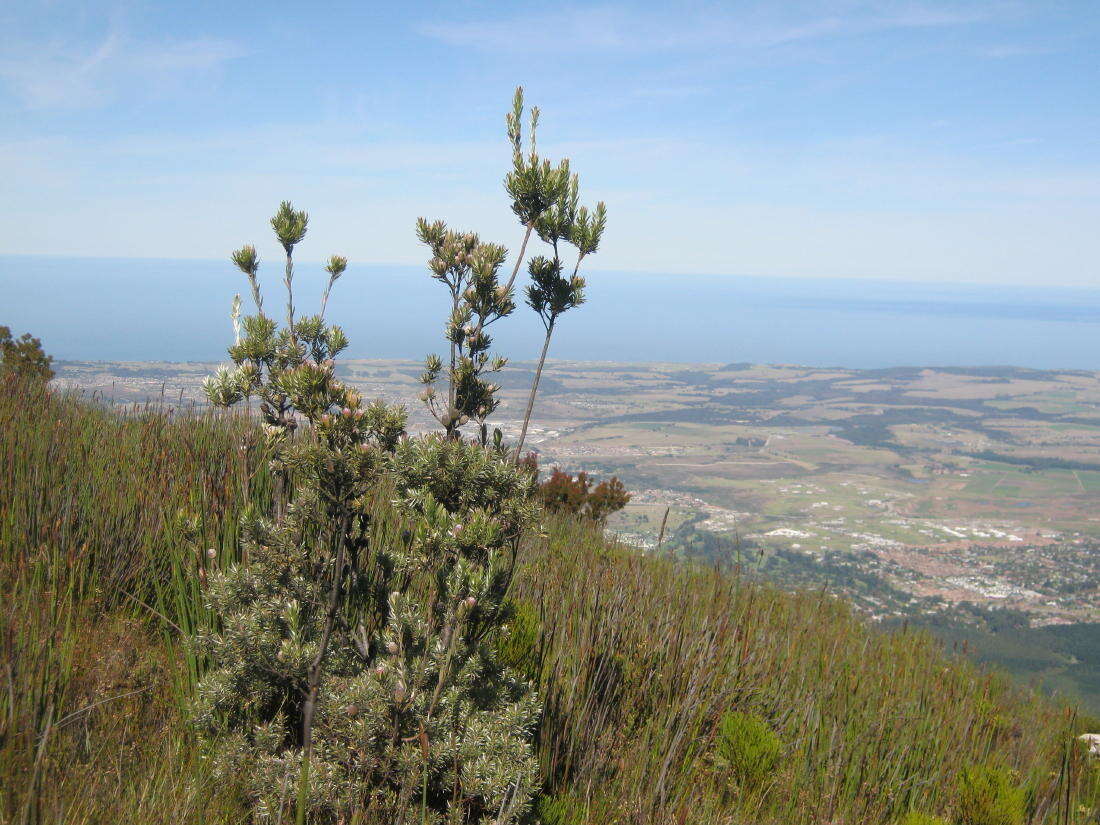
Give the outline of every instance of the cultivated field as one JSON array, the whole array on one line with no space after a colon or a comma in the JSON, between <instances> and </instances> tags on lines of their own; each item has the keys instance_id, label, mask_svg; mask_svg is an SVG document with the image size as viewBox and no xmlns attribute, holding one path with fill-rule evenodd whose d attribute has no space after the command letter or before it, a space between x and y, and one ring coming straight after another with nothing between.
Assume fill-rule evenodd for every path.
<instances>
[{"instance_id":1,"label":"cultivated field","mask_svg":"<svg viewBox=\"0 0 1100 825\"><path fill-rule=\"evenodd\" d=\"M1100 504L1100 376L1094 373L1037 371L1012 368L903 368L867 371L745 364L710 365L553 362L547 367L529 445L540 453L542 465L620 475L636 497L611 526L638 547L653 548L667 508L667 542L671 548L707 544L707 557L784 553L784 558L850 568L896 589L887 597L871 588L846 588L864 610L881 618L905 615L918 606L967 602L1023 609L1037 625L1099 620ZM175 403L199 399L199 383L212 364L118 364L62 363L59 379L124 403L162 397ZM429 425L416 399L420 363L412 361L348 361L341 372L368 395L409 403L415 428ZM518 433L519 415L531 376L530 364L517 364L502 374L504 404L497 418L506 436Z\"/></svg>"}]
</instances>

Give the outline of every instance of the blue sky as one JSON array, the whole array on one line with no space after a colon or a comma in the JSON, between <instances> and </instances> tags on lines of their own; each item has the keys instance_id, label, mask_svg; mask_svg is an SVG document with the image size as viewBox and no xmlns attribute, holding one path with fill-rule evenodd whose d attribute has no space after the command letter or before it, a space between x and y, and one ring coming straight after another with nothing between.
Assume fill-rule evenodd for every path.
<instances>
[{"instance_id":1,"label":"blue sky","mask_svg":"<svg viewBox=\"0 0 1100 825\"><path fill-rule=\"evenodd\" d=\"M611 224L594 268L659 272L1100 285L1100 2L781 2L696 4L444 3L8 2L0 13L0 253L114 257L219 258L248 240L272 256L265 219L283 197L310 211L314 222L300 255L314 260L338 251L360 262L416 263L424 257L412 233L416 216L440 217L514 247L520 236L500 184L509 159L502 123L513 86L520 82L544 112L540 145L550 155L568 155L582 178L582 198L607 201Z\"/></svg>"}]
</instances>

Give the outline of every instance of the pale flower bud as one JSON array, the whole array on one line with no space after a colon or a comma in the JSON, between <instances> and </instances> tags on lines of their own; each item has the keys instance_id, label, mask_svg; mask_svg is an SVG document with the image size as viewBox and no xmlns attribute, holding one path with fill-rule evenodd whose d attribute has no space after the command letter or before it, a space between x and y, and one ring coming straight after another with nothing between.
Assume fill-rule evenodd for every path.
<instances>
[{"instance_id":1,"label":"pale flower bud","mask_svg":"<svg viewBox=\"0 0 1100 825\"><path fill-rule=\"evenodd\" d=\"M477 600L474 596L469 596L463 601L468 609L473 609L477 604Z\"/></svg>"},{"instance_id":2,"label":"pale flower bud","mask_svg":"<svg viewBox=\"0 0 1100 825\"><path fill-rule=\"evenodd\" d=\"M207 556L212 559L216 558L217 553L215 548L211 547L207 549Z\"/></svg>"},{"instance_id":3,"label":"pale flower bud","mask_svg":"<svg viewBox=\"0 0 1100 825\"><path fill-rule=\"evenodd\" d=\"M394 655L398 653L399 648L396 642L391 641L386 644L387 653Z\"/></svg>"}]
</instances>

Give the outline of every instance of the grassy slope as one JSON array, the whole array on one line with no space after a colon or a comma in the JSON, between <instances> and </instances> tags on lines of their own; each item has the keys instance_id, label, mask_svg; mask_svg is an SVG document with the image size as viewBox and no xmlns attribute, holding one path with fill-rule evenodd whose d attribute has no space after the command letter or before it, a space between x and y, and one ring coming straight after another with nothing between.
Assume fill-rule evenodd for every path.
<instances>
[{"instance_id":1,"label":"grassy slope","mask_svg":"<svg viewBox=\"0 0 1100 825\"><path fill-rule=\"evenodd\" d=\"M867 823L890 822L908 808L950 813L958 772L966 765L993 759L1015 768L1031 790L1034 822L1080 822L1076 801L1086 769L1077 757L1063 761L1073 713L958 659L947 658L925 634L877 634L834 600L820 594L792 595L707 571L639 557L577 523L555 522L528 544L514 595L539 628L524 664L538 681L545 708L538 743L554 823ZM211 778L185 722L189 687L196 668L178 637L202 619L200 573L204 565L233 562L236 518L250 502L262 506L267 494L262 457L245 422L237 418L173 419L152 410L123 419L78 401L11 385L0 389L0 585L6 595L0 620L0 822L246 822L232 784ZM731 707L765 715L784 745L780 764L762 785L741 793L711 754L717 717ZM203 514L195 527L216 558L196 557L180 537L179 511Z\"/></svg>"}]
</instances>

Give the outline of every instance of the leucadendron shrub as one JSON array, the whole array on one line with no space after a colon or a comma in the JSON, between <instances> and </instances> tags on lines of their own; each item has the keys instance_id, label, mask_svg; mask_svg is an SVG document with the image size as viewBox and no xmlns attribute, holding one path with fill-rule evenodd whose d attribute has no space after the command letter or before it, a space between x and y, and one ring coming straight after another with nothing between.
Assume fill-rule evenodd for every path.
<instances>
[{"instance_id":1,"label":"leucadendron shrub","mask_svg":"<svg viewBox=\"0 0 1100 825\"><path fill-rule=\"evenodd\" d=\"M257 398L280 485L270 512L249 514L243 521L239 560L207 575L204 599L215 620L194 641L209 665L198 685L193 717L212 743L218 770L243 782L256 821L430 823L511 823L528 811L539 773L531 744L540 706L529 682L499 663L493 646L522 535L536 523L532 477L501 447L470 444L449 433L407 438L404 409L364 401L335 377L334 357L348 344L343 332L318 315L295 319L292 250L304 238L309 218L285 202L271 222L286 254L287 311L282 324L264 314L255 249L246 246L232 257L251 283L257 314L239 320L239 299L232 314L238 338L229 351L235 367L222 369L204 386L211 403L227 407ZM345 259L331 258L329 287L345 271Z\"/></svg>"}]
</instances>

